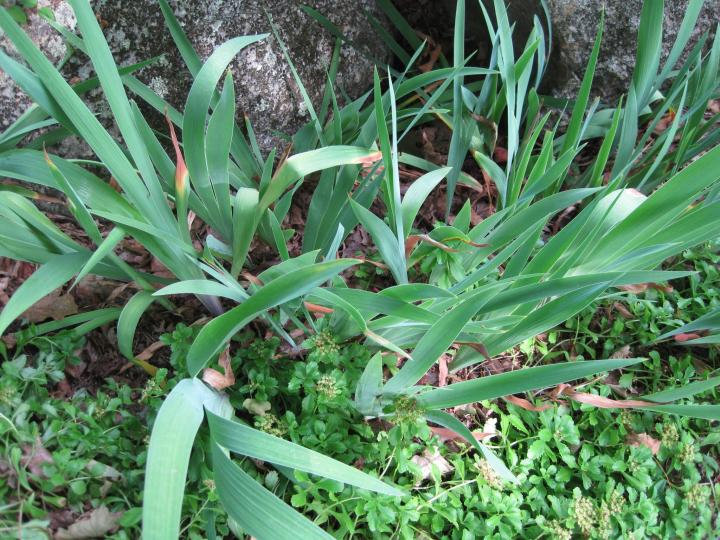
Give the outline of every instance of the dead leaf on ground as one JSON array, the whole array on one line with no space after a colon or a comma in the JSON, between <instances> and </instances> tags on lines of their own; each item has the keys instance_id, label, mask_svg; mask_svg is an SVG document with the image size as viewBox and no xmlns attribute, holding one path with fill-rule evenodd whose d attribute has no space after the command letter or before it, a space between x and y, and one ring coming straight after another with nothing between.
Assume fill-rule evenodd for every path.
<instances>
[{"instance_id":1,"label":"dead leaf on ground","mask_svg":"<svg viewBox=\"0 0 720 540\"><path fill-rule=\"evenodd\" d=\"M62 294L59 288L37 302L23 313L23 317L33 323L39 323L51 318L54 320L60 320L70 315L78 314L78 308L73 297L69 294Z\"/></svg>"},{"instance_id":2,"label":"dead leaf on ground","mask_svg":"<svg viewBox=\"0 0 720 540\"><path fill-rule=\"evenodd\" d=\"M659 135L666 131L675 119L676 113L674 109L670 108L666 114L660 119L656 125L654 131L655 134Z\"/></svg>"},{"instance_id":3,"label":"dead leaf on ground","mask_svg":"<svg viewBox=\"0 0 720 540\"><path fill-rule=\"evenodd\" d=\"M110 304L118 297L127 289L131 286L131 283L125 283L114 288L111 292L106 301L106 303Z\"/></svg>"},{"instance_id":4,"label":"dead leaf on ground","mask_svg":"<svg viewBox=\"0 0 720 540\"><path fill-rule=\"evenodd\" d=\"M88 367L86 362L81 361L76 364L70 362L66 363L65 370L66 373L75 379L79 379ZM76 354L80 354L81 351L76 351Z\"/></svg>"},{"instance_id":5,"label":"dead leaf on ground","mask_svg":"<svg viewBox=\"0 0 720 540\"><path fill-rule=\"evenodd\" d=\"M83 304L90 305L103 304L112 302L111 296L119 286L118 282L90 274L77 283L74 288L74 293L76 297L82 299ZM123 291L129 286L135 287L135 284L124 284Z\"/></svg>"},{"instance_id":6,"label":"dead leaf on ground","mask_svg":"<svg viewBox=\"0 0 720 540\"><path fill-rule=\"evenodd\" d=\"M496 146L493 152L493 156L496 163L503 164L507 162L508 156L508 151L504 147Z\"/></svg>"},{"instance_id":7,"label":"dead leaf on ground","mask_svg":"<svg viewBox=\"0 0 720 540\"><path fill-rule=\"evenodd\" d=\"M135 357L138 360L147 362L151 359L155 352L162 348L166 346L166 344L160 341L156 341L147 347Z\"/></svg>"},{"instance_id":8,"label":"dead leaf on ground","mask_svg":"<svg viewBox=\"0 0 720 540\"><path fill-rule=\"evenodd\" d=\"M243 407L251 413L258 416L264 416L271 408L271 404L266 401L259 401L249 398L248 398L243 401Z\"/></svg>"},{"instance_id":9,"label":"dead leaf on ground","mask_svg":"<svg viewBox=\"0 0 720 540\"><path fill-rule=\"evenodd\" d=\"M632 357L632 353L631 349L629 345L625 345L625 346L621 348L615 352L609 357L612 359L627 359Z\"/></svg>"},{"instance_id":10,"label":"dead leaf on ground","mask_svg":"<svg viewBox=\"0 0 720 540\"><path fill-rule=\"evenodd\" d=\"M491 358L487 349L483 343L477 342L466 342L458 341L453 344L463 346L467 346L471 348L480 354L484 357L486 361L490 361Z\"/></svg>"},{"instance_id":11,"label":"dead leaf on ground","mask_svg":"<svg viewBox=\"0 0 720 540\"><path fill-rule=\"evenodd\" d=\"M212 368L206 368L203 372L202 379L215 389L220 390L227 388L235 384L235 377L231 365L229 349L228 347L220 356L217 363L223 368L224 374Z\"/></svg>"},{"instance_id":12,"label":"dead leaf on ground","mask_svg":"<svg viewBox=\"0 0 720 540\"><path fill-rule=\"evenodd\" d=\"M645 433L640 433L638 434L632 433L627 435L625 442L630 446L637 447L644 446L650 449L653 455L657 454L660 448L661 442L658 440Z\"/></svg>"},{"instance_id":13,"label":"dead leaf on ground","mask_svg":"<svg viewBox=\"0 0 720 540\"><path fill-rule=\"evenodd\" d=\"M607 408L611 409L616 408L634 408L658 405L656 403L640 400L616 400L598 395L584 392L577 392L571 385L565 384L560 384L552 393L553 397L556 398L563 396L578 402L588 404L600 408Z\"/></svg>"},{"instance_id":14,"label":"dead leaf on ground","mask_svg":"<svg viewBox=\"0 0 720 540\"><path fill-rule=\"evenodd\" d=\"M452 430L446 428L431 426L430 429L442 442L451 441L458 441L465 442L466 438ZM488 439L494 436L496 434L476 431L471 433L477 441Z\"/></svg>"},{"instance_id":15,"label":"dead leaf on ground","mask_svg":"<svg viewBox=\"0 0 720 540\"><path fill-rule=\"evenodd\" d=\"M418 66L418 68L421 72L425 73L433 69L442 51L441 46L436 46L430 50L429 57L428 61Z\"/></svg>"},{"instance_id":16,"label":"dead leaf on ground","mask_svg":"<svg viewBox=\"0 0 720 540\"><path fill-rule=\"evenodd\" d=\"M23 447L23 453L21 459L21 465L27 468L31 474L38 476L44 476L42 468L43 465L53 463L52 455L45 449L39 437L37 437L33 445L27 445Z\"/></svg>"},{"instance_id":17,"label":"dead leaf on ground","mask_svg":"<svg viewBox=\"0 0 720 540\"><path fill-rule=\"evenodd\" d=\"M173 274L157 259L153 257L151 261L150 269L151 273L156 276L173 278ZM187 218L190 219L190 213Z\"/></svg>"},{"instance_id":18,"label":"dead leaf on ground","mask_svg":"<svg viewBox=\"0 0 720 540\"><path fill-rule=\"evenodd\" d=\"M437 467L438 470L441 475L445 475L453 470L453 466L436 450L432 452L427 450L421 455L415 455L410 459L420 468L423 481L431 476L433 466Z\"/></svg>"},{"instance_id":19,"label":"dead leaf on ground","mask_svg":"<svg viewBox=\"0 0 720 540\"><path fill-rule=\"evenodd\" d=\"M448 359L447 355L442 355L438 360L438 386L443 387L447 385L448 373L449 373L448 366Z\"/></svg>"},{"instance_id":20,"label":"dead leaf on ground","mask_svg":"<svg viewBox=\"0 0 720 540\"><path fill-rule=\"evenodd\" d=\"M91 511L86 517L81 518L66 529L59 529L55 535L55 540L82 540L99 538L103 538L110 532L117 527L117 522L123 514L119 512L115 513L110 511L106 506L101 506Z\"/></svg>"},{"instance_id":21,"label":"dead leaf on ground","mask_svg":"<svg viewBox=\"0 0 720 540\"><path fill-rule=\"evenodd\" d=\"M489 440L497 436L497 418L493 417L488 417L485 422L483 426L483 433L489 434ZM488 414L492 414L491 410Z\"/></svg>"},{"instance_id":22,"label":"dead leaf on ground","mask_svg":"<svg viewBox=\"0 0 720 540\"><path fill-rule=\"evenodd\" d=\"M5 277L0 279L0 305L5 305L10 301L10 296L5 292L8 287L9 283L9 277Z\"/></svg>"},{"instance_id":23,"label":"dead leaf on ground","mask_svg":"<svg viewBox=\"0 0 720 540\"><path fill-rule=\"evenodd\" d=\"M545 404L538 406L532 404L529 400L510 395L504 397L505 400L528 411L535 412L541 412L547 409L553 407L549 404Z\"/></svg>"},{"instance_id":24,"label":"dead leaf on ground","mask_svg":"<svg viewBox=\"0 0 720 540\"><path fill-rule=\"evenodd\" d=\"M629 311L629 309L619 302L614 302L613 307L623 318L628 319L633 319L634 315Z\"/></svg>"}]
</instances>

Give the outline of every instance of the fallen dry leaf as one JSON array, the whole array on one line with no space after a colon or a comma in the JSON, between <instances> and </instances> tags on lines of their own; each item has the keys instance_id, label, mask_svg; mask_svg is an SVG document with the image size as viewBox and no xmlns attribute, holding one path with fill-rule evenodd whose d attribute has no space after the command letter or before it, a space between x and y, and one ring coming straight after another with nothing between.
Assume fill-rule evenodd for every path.
<instances>
[{"instance_id":1,"label":"fallen dry leaf","mask_svg":"<svg viewBox=\"0 0 720 540\"><path fill-rule=\"evenodd\" d=\"M55 535L55 540L81 540L99 538L103 538L117 526L117 523L122 514L110 512L106 506L100 506L90 512L88 516L80 519L71 525L66 529L59 529Z\"/></svg>"},{"instance_id":2,"label":"fallen dry leaf","mask_svg":"<svg viewBox=\"0 0 720 540\"><path fill-rule=\"evenodd\" d=\"M111 303L118 297L127 289L131 287L131 283L125 283L114 288L108 297L105 303Z\"/></svg>"},{"instance_id":3,"label":"fallen dry leaf","mask_svg":"<svg viewBox=\"0 0 720 540\"><path fill-rule=\"evenodd\" d=\"M447 385L447 380L449 371L448 368L448 356L443 354L438 360L438 386L443 387Z\"/></svg>"},{"instance_id":4,"label":"fallen dry leaf","mask_svg":"<svg viewBox=\"0 0 720 540\"><path fill-rule=\"evenodd\" d=\"M609 357L612 359L627 359L632 357L631 349L629 345L625 345L625 346L621 348L615 352Z\"/></svg>"},{"instance_id":5,"label":"fallen dry leaf","mask_svg":"<svg viewBox=\"0 0 720 540\"><path fill-rule=\"evenodd\" d=\"M162 277L174 277L172 273L157 259L153 257L151 261L150 268L151 273L157 276ZM191 217L188 215L188 219Z\"/></svg>"},{"instance_id":6,"label":"fallen dry leaf","mask_svg":"<svg viewBox=\"0 0 720 540\"><path fill-rule=\"evenodd\" d=\"M471 348L483 356L487 361L492 360L487 349L483 343L477 342L454 342L455 345L467 346Z\"/></svg>"},{"instance_id":7,"label":"fallen dry leaf","mask_svg":"<svg viewBox=\"0 0 720 540\"><path fill-rule=\"evenodd\" d=\"M534 412L540 412L552 407L552 405L546 404L536 406L526 399L510 395L505 397L505 400L526 410Z\"/></svg>"},{"instance_id":8,"label":"fallen dry leaf","mask_svg":"<svg viewBox=\"0 0 720 540\"><path fill-rule=\"evenodd\" d=\"M437 468L441 475L444 475L453 470L452 466L436 449L432 452L427 450L421 455L415 455L410 459L421 469L422 479L426 479L431 476L433 464Z\"/></svg>"},{"instance_id":9,"label":"fallen dry leaf","mask_svg":"<svg viewBox=\"0 0 720 540\"><path fill-rule=\"evenodd\" d=\"M65 367L65 373L76 379L80 378L87 368L87 363L83 361L78 362L80 363L75 364L68 362ZM79 355L81 351L75 351Z\"/></svg>"},{"instance_id":10,"label":"fallen dry leaf","mask_svg":"<svg viewBox=\"0 0 720 540\"><path fill-rule=\"evenodd\" d=\"M68 294L62 294L59 288L37 302L23 313L23 317L33 323L38 323L51 318L54 320L60 320L70 315L78 314L78 308L73 297Z\"/></svg>"},{"instance_id":11,"label":"fallen dry leaf","mask_svg":"<svg viewBox=\"0 0 720 540\"><path fill-rule=\"evenodd\" d=\"M232 368L230 359L229 348L222 353L221 353L217 363L223 368L224 374L212 368L208 368L204 369L202 379L215 389L220 390L227 388L235 384L235 377Z\"/></svg>"},{"instance_id":12,"label":"fallen dry leaf","mask_svg":"<svg viewBox=\"0 0 720 540\"><path fill-rule=\"evenodd\" d=\"M620 313L621 316L626 319L633 319L634 315L629 311L629 309L619 302L615 302L614 304L613 302L613 308Z\"/></svg>"},{"instance_id":13,"label":"fallen dry leaf","mask_svg":"<svg viewBox=\"0 0 720 540\"><path fill-rule=\"evenodd\" d=\"M248 398L243 401L243 407L251 413L260 416L264 416L271 408L271 404L266 401L261 402L253 399Z\"/></svg>"},{"instance_id":14,"label":"fallen dry leaf","mask_svg":"<svg viewBox=\"0 0 720 540\"><path fill-rule=\"evenodd\" d=\"M166 346L166 344L160 341L156 341L147 347L140 353L135 357L138 360L145 361L149 361L152 357L155 352L160 349Z\"/></svg>"},{"instance_id":15,"label":"fallen dry leaf","mask_svg":"<svg viewBox=\"0 0 720 540\"><path fill-rule=\"evenodd\" d=\"M38 436L33 445L27 445L23 447L23 452L20 463L29 470L31 474L42 477L45 477L42 468L43 465L53 463L52 455L45 449L40 438Z\"/></svg>"},{"instance_id":16,"label":"fallen dry leaf","mask_svg":"<svg viewBox=\"0 0 720 540\"><path fill-rule=\"evenodd\" d=\"M497 436L497 418L493 417L488 417L485 422L483 426L483 432L489 435L489 439L493 438Z\"/></svg>"},{"instance_id":17,"label":"fallen dry leaf","mask_svg":"<svg viewBox=\"0 0 720 540\"><path fill-rule=\"evenodd\" d=\"M440 55L442 51L441 46L435 46L430 52L428 61L418 66L419 70L424 73L432 70Z\"/></svg>"},{"instance_id":18,"label":"fallen dry leaf","mask_svg":"<svg viewBox=\"0 0 720 540\"><path fill-rule=\"evenodd\" d=\"M503 164L507 162L508 156L508 151L504 147L496 146L493 152L493 156L496 163Z\"/></svg>"},{"instance_id":19,"label":"fallen dry leaf","mask_svg":"<svg viewBox=\"0 0 720 540\"><path fill-rule=\"evenodd\" d=\"M675 119L676 113L674 109L670 108L666 114L659 120L655 127L654 132L655 134L659 135L666 131Z\"/></svg>"},{"instance_id":20,"label":"fallen dry leaf","mask_svg":"<svg viewBox=\"0 0 720 540\"><path fill-rule=\"evenodd\" d=\"M638 434L632 433L627 435L625 442L629 445L635 447L644 446L650 449L653 455L657 454L660 448L661 442L655 439L649 435L645 433L640 433Z\"/></svg>"},{"instance_id":21,"label":"fallen dry leaf","mask_svg":"<svg viewBox=\"0 0 720 540\"><path fill-rule=\"evenodd\" d=\"M575 401L591 405L600 408L631 408L657 405L657 403L638 400L615 400L594 394L575 391L572 386L565 384L560 384L553 392L554 397L564 396Z\"/></svg>"},{"instance_id":22,"label":"fallen dry leaf","mask_svg":"<svg viewBox=\"0 0 720 540\"><path fill-rule=\"evenodd\" d=\"M446 428L432 426L430 429L434 434L438 436L440 440L444 442L449 441L465 441L466 439L462 436L454 431ZM478 441L491 438L495 435L494 433L478 432L472 432L474 438Z\"/></svg>"}]
</instances>

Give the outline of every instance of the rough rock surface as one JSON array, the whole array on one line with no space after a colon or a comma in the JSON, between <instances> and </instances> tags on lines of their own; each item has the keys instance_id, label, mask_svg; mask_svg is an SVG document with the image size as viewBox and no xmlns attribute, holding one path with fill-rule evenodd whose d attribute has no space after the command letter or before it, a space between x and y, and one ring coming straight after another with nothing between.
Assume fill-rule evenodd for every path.
<instances>
[{"instance_id":1,"label":"rough rock surface","mask_svg":"<svg viewBox=\"0 0 720 540\"><path fill-rule=\"evenodd\" d=\"M67 50L64 41L60 35L52 29L48 23L38 14L37 10L26 10L28 21L24 29L31 39L50 60L56 64L62 60ZM0 69L0 129L4 129L23 113L22 112L33 102L23 92L16 87L12 80L4 71ZM58 22L70 28L75 28L75 16L69 5L64 0L39 0L36 8L51 8ZM0 38L0 47L14 58L19 59L8 39L3 34Z\"/></svg>"},{"instance_id":2,"label":"rough rock surface","mask_svg":"<svg viewBox=\"0 0 720 540\"><path fill-rule=\"evenodd\" d=\"M265 9L270 14L316 107L321 99L335 42L334 38L298 7L304 4L314 8L336 24L352 41L366 48L362 52L345 44L342 50L337 86L353 98L369 88L372 82L372 57L387 60L387 53L364 14L366 10L381 19L375 0L277 0L271 3L260 0L170 0L170 4L188 36L204 61L220 43L237 36L271 32ZM92 3L118 64L125 65L163 54L161 61L143 70L138 76L176 107L183 109L191 79L166 27L156 0L96 0ZM291 134L309 118L302 97L276 39L271 34L264 41L243 50L232 64L237 96L238 115L247 114L251 119L261 147L267 149L278 142L277 133ZM21 112L20 107L9 102L18 99L15 92L5 90L1 99L0 116L5 123L17 116L10 108ZM67 73L85 78L93 74L91 63L84 58L76 58ZM53 40L49 47L44 45L46 24L37 24L37 39L44 50L61 48L62 44ZM67 7L62 0L44 0L53 4L56 12ZM101 117L109 111L98 110Z\"/></svg>"},{"instance_id":3,"label":"rough rock surface","mask_svg":"<svg viewBox=\"0 0 720 540\"><path fill-rule=\"evenodd\" d=\"M542 90L564 97L576 97L593 46L602 7L605 6L605 31L593 90L595 95L612 102L628 90L635 61L636 39L643 0L547 0L553 26L553 54ZM435 41L442 44L445 56L452 57L452 32L456 0L394 0L399 9L415 28L433 37ZM490 49L482 14L476 1L466 1L466 51L479 50L472 62L483 67L487 65ZM533 15L539 14L544 18L540 0L506 0L511 19L516 24L514 36L517 47L523 47L532 26ZM663 52L665 58L671 49L689 0L665 0L665 15ZM694 44L704 31L713 32L720 19L720 0L706 0L690 42ZM492 1L484 0L485 5L492 11ZM651 2L660 0L645 0Z\"/></svg>"},{"instance_id":4,"label":"rough rock surface","mask_svg":"<svg viewBox=\"0 0 720 540\"><path fill-rule=\"evenodd\" d=\"M597 96L612 102L628 90L635 62L636 40L643 0L548 0L553 26L553 54L545 82L548 88L558 95L573 97L577 94L593 46L602 8L605 7L605 27L593 92ZM665 0L663 60L669 53L681 24L689 0ZM720 0L706 0L690 42L690 47L706 31L713 33L720 19ZM527 28L533 13L542 13L539 0L515 0L512 4L511 13L518 22L518 31Z\"/></svg>"}]
</instances>

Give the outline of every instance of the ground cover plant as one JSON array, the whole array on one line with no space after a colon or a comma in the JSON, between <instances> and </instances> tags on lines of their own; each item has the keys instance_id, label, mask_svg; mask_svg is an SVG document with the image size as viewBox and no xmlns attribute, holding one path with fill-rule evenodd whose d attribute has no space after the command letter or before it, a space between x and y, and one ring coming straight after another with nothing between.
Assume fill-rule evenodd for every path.
<instances>
[{"instance_id":1,"label":"ground cover plant","mask_svg":"<svg viewBox=\"0 0 720 540\"><path fill-rule=\"evenodd\" d=\"M249 333L243 336L244 346L231 361L237 377L248 381L231 392L231 400L239 408L248 407L249 418L258 428L354 464L360 458L366 470L375 470L411 487L409 499L381 498L354 488L322 481L296 487L272 470L245 463L248 472L339 537L425 536L434 538L559 536L593 530L594 537L645 536L672 537L683 534L704 538L714 530L716 426L707 421L597 408L572 402L537 413L510 403L484 401L457 413L472 427L495 434L488 443L513 466L521 484L504 483L467 445L408 417L384 433L369 425L347 405L353 387L371 353L359 344L337 345L323 332L309 346L308 367L290 361L279 349L280 339L258 340ZM115 512L101 526L118 529L107 537L132 539L139 534L140 496L148 426L126 410L139 402L152 419L162 402L162 397L178 381L162 373L139 389L110 381L95 397L81 391L70 399L53 397L46 388L47 377L65 378L63 361L72 363L78 342L57 337L50 348L30 336L23 348L37 347L36 368L27 370L27 359L20 354L4 366L2 413L13 420L18 446L5 442L4 460L11 464L10 448L18 448L18 491L29 493L22 510L27 516L24 534L43 538L51 520L66 526L62 511L87 501ZM182 518L183 538L208 537L208 521L219 536L235 529L218 505L211 476L199 460L191 465ZM626 387L677 384L694 379L698 354L675 358L651 350L645 353L653 360ZM183 325L160 339L172 348L171 365L175 370L198 330ZM557 329L560 344L565 334L575 337L571 343L594 342L597 332L590 329ZM17 506L5 507L1 524L5 532L17 530ZM642 327L649 332L668 323L665 310L657 309ZM692 290L673 291L671 303L692 299ZM608 394L605 383L589 386L588 391ZM588 317L604 312L589 308ZM43 457L24 461L35 452ZM606 515L612 503L612 518Z\"/></svg>"},{"instance_id":2,"label":"ground cover plant","mask_svg":"<svg viewBox=\"0 0 720 540\"><path fill-rule=\"evenodd\" d=\"M47 504L60 508L90 501L92 519L147 539L247 534L259 538L395 537L570 536L713 534L716 512L702 503L717 472L715 458L696 451L714 445L719 409L714 400L716 352L699 365L691 351L716 344L720 155L717 104L720 39L703 40L679 63L703 2L692 1L669 57L660 67L662 2L645 2L638 32L637 65L628 96L615 107L589 101L594 69L602 42L602 21L580 93L573 104L542 98L537 91L547 60L551 22L538 20L519 55L503 1L481 6L493 45L490 66L472 67L464 49L465 2L457 2L453 62L418 70L425 47L387 2L382 4L414 52L392 43L404 67L378 65L372 90L340 107L331 77L317 112L284 50L312 118L293 138L291 152L262 156L250 124L235 125L235 89L227 67L237 54L266 35L233 37L202 63L164 0L158 6L194 80L183 111L176 110L133 75L147 63L117 67L88 2L72 0L80 34L53 24L75 50L90 57L97 77L70 85L32 43L8 12L0 9L0 25L25 63L0 52L0 65L36 103L0 136L0 174L27 184L4 183L0 195L0 256L39 265L17 289L0 313L0 332L18 328L16 320L58 287L74 288L89 274L129 283L136 292L120 307L102 307L14 333L13 349L4 351L3 427L17 500L39 485L39 504L10 503L39 535L47 526ZM111 381L108 389L42 405L88 334L115 322L118 348L132 365L150 376L134 412L138 390ZM180 295L196 296L204 316L193 326L179 325L162 339L173 349L168 365L160 368L133 346L142 315L156 302L168 316L178 316ZM405 136L434 121L452 132L443 164L399 150ZM36 208L29 182L61 191L77 226L70 235ZM123 140L115 140L82 100L84 92L101 87ZM96 160L63 159L44 148L68 136L79 136L93 150ZM162 275L131 265L117 253L128 236L163 267ZM310 200L301 230L284 228L295 199L307 192ZM63 454L61 438L77 442L78 434L110 447L100 460L85 443ZM129 94L167 119L167 130L155 129ZM442 214L419 219L426 200L445 200ZM369 239L356 254L347 249L356 230ZM665 303L671 282L689 293ZM342 33L318 13L307 10L342 41ZM270 257L254 257L250 246L262 246ZM371 291L363 287L369 274L379 279ZM448 459L444 442L462 451ZM593 482L600 482L604 492L586 493ZM566 120L547 107L566 107ZM481 195L487 212L476 215Z\"/></svg>"}]
</instances>

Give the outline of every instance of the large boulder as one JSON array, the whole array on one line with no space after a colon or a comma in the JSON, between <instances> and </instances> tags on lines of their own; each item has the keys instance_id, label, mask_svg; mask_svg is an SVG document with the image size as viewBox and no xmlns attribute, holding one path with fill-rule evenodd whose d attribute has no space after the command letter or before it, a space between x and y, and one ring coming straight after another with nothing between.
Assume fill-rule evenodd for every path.
<instances>
[{"instance_id":1,"label":"large boulder","mask_svg":"<svg viewBox=\"0 0 720 540\"><path fill-rule=\"evenodd\" d=\"M547 0L553 27L553 51L545 82L547 89L560 96L573 97L577 95L595 39L603 6L605 10L605 26L601 50L594 81L593 94L609 102L613 102L628 91L635 63L637 36L643 0ZM668 55L677 35L689 0L666 0L664 6L664 25L662 55L663 62ZM720 19L720 0L706 0L688 46L693 46L704 32L713 33ZM511 14L517 22L519 34L530 27L533 13L542 13L540 0L514 0L511 4ZM645 0L652 2L660 0Z\"/></svg>"},{"instance_id":2,"label":"large boulder","mask_svg":"<svg viewBox=\"0 0 720 540\"><path fill-rule=\"evenodd\" d=\"M336 39L301 9L299 5L309 5L333 22L359 48L343 45L337 82L338 96L345 92L354 98L369 88L372 82L373 58L387 62L387 53L367 18L366 12L383 21L375 0L276 0L270 3L259 0L170 0L170 4L193 45L204 61L220 43L236 36L271 32L268 15L273 19L312 101L318 106L327 80L327 73ZM157 0L95 0L92 4L117 61L124 65L161 55L161 61L142 70L138 76L172 104L182 109L191 83L191 79L166 27ZM232 64L237 96L238 118L245 114L251 119L261 146L266 150L280 141L279 133L291 134L309 118L306 106L276 39L272 34L263 41L244 50ZM28 30L44 51L55 61L64 54L64 46L51 29L32 13ZM5 125L18 116L25 102L15 89L4 83L0 100L0 120ZM84 78L93 75L92 64L81 56L77 56L66 69L68 76L78 75ZM41 0L41 5L48 4L58 13L65 13L65 23L74 24L71 11L63 0ZM100 116L106 116L108 111L99 109Z\"/></svg>"},{"instance_id":3,"label":"large boulder","mask_svg":"<svg viewBox=\"0 0 720 540\"><path fill-rule=\"evenodd\" d=\"M31 39L50 60L56 64L62 60L68 50L62 37L52 29L43 17L39 15L39 9L48 8L52 9L55 17L58 22L71 28L75 27L75 17L69 5L65 1L39 0L36 9L26 10L25 15L26 19L23 23L23 28ZM0 68L0 130L4 129L17 119L32 102L13 82L7 73ZM12 56L18 58L12 46L4 35L0 35L0 47Z\"/></svg>"},{"instance_id":4,"label":"large boulder","mask_svg":"<svg viewBox=\"0 0 720 540\"><path fill-rule=\"evenodd\" d=\"M643 0L546 0L553 27L552 55L542 90L562 97L576 97L594 42L603 5L605 9L605 29L600 58L596 72L593 93L609 102L613 102L628 90L635 62L636 42ZM441 45L446 56L452 58L453 28L456 0L394 0L395 4L415 28L430 36ZM478 50L471 63L484 67L488 64L491 49L484 19L477 0L466 0L466 52ZM514 40L518 49L524 46L533 24L535 14L545 21L544 11L540 0L505 0L511 20L515 25ZM676 37L688 4L688 0L665 0L663 59L667 57ZM706 0L690 42L691 47L706 30L712 35L720 19L720 0ZM492 0L482 0L492 14ZM653 3L661 0L645 0Z\"/></svg>"}]
</instances>

